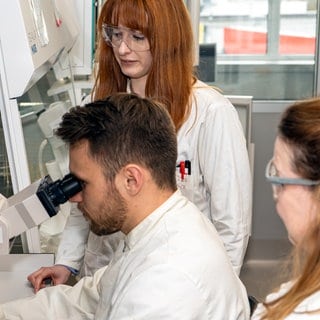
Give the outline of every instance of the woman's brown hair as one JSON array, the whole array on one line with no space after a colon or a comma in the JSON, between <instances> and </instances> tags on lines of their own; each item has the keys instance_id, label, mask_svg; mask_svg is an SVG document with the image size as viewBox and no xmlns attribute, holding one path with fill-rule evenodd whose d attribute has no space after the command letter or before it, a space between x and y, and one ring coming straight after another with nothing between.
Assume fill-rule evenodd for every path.
<instances>
[{"instance_id":1,"label":"woman's brown hair","mask_svg":"<svg viewBox=\"0 0 320 320\"><path fill-rule=\"evenodd\" d=\"M320 181L320 98L313 98L298 102L288 108L283 114L279 126L278 137L286 143L292 151L292 169L303 178ZM291 314L300 303L309 296L320 290L320 185L310 187L313 194L314 204L317 211L316 221L312 221L309 229L303 240L294 248L293 285L287 293L281 297L268 303L264 303L267 311L261 319L275 319L280 320ZM319 308L305 313L320 313L320 308Z\"/></svg>"}]
</instances>

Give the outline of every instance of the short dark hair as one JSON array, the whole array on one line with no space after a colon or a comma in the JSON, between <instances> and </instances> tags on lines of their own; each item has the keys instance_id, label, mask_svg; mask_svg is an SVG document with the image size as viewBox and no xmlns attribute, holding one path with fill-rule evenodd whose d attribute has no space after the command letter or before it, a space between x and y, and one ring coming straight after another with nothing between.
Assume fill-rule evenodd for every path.
<instances>
[{"instance_id":1,"label":"short dark hair","mask_svg":"<svg viewBox=\"0 0 320 320\"><path fill-rule=\"evenodd\" d=\"M87 104L83 107L78 106L72 108L63 116L62 121L56 131L56 135L72 147L84 140L88 140L90 156L101 165L107 179L113 180L121 168L130 163L135 163L143 166L149 170L156 184L161 188L176 189L175 175L177 154L177 142L175 129L170 116L165 107L153 100L139 97L135 94L117 93L104 99Z\"/></svg>"}]
</instances>

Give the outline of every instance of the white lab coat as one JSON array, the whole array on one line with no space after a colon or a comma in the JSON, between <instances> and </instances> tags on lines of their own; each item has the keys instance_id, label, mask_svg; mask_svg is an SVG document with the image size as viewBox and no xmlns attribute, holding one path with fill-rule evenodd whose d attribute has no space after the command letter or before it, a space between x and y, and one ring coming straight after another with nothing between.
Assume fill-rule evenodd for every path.
<instances>
[{"instance_id":1,"label":"white lab coat","mask_svg":"<svg viewBox=\"0 0 320 320\"><path fill-rule=\"evenodd\" d=\"M306 311L312 311L320 309L320 291L318 291L313 294L304 300L295 308L293 313L292 313L283 320L320 320L320 312L312 314L307 314ZM269 302L274 300L283 295L288 291L292 284L292 282L288 282L281 285L280 289L276 292L270 294L266 297L266 301ZM251 319L254 320L260 320L265 309L262 303L259 303Z\"/></svg>"},{"instance_id":2,"label":"white lab coat","mask_svg":"<svg viewBox=\"0 0 320 320\"><path fill-rule=\"evenodd\" d=\"M97 271L93 277L84 277L73 287L62 285L40 290L35 297L7 303L0 307L7 319L44 320L87 319L110 320L143 320L171 319L224 320L249 319L249 308L246 290L233 269L218 234L210 221L189 201L178 191L136 227L121 241L113 259L109 265Z\"/></svg>"},{"instance_id":3,"label":"white lab coat","mask_svg":"<svg viewBox=\"0 0 320 320\"><path fill-rule=\"evenodd\" d=\"M197 205L200 210L213 222L224 244L236 273L239 275L251 231L251 223L252 183L246 143L240 121L236 110L224 96L198 80L193 89L193 102L190 116L180 129L178 133L178 159L177 164L185 160L191 160L191 175L185 185L179 186L184 194ZM91 233L88 241L88 224L80 214L75 213L78 209L74 209L62 238L57 255L57 263L68 265L76 269L80 268L86 245L85 261L81 273L90 274L110 261L110 255L121 235L117 234L105 237L98 237Z\"/></svg>"}]
</instances>

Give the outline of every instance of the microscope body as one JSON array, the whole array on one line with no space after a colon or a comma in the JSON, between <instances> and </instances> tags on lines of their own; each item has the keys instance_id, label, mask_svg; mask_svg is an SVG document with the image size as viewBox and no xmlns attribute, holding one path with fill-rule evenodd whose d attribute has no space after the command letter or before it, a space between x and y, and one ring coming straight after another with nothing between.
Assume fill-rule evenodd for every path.
<instances>
[{"instance_id":1,"label":"microscope body","mask_svg":"<svg viewBox=\"0 0 320 320\"><path fill-rule=\"evenodd\" d=\"M81 182L72 175L68 174L63 179L52 182L50 176L47 176L42 179L38 180L16 194L7 199L6 208L0 212L0 254L9 254L9 240L14 237L28 230L41 224L41 223L57 214L59 210L59 205L64 203L74 195L82 190Z\"/></svg>"}]
</instances>

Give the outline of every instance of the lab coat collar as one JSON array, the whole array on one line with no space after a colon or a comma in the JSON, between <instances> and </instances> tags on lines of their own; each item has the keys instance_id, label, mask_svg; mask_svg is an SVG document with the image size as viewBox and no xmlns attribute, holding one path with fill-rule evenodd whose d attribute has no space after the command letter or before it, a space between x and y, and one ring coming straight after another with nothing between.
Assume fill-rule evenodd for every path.
<instances>
[{"instance_id":1,"label":"lab coat collar","mask_svg":"<svg viewBox=\"0 0 320 320\"><path fill-rule=\"evenodd\" d=\"M179 207L186 204L187 200L178 189L159 207L149 215L132 230L125 236L124 243L124 247L123 251L127 251L132 249L140 240L145 238L153 229L165 214L172 209L172 207L177 205L179 202Z\"/></svg>"}]
</instances>

